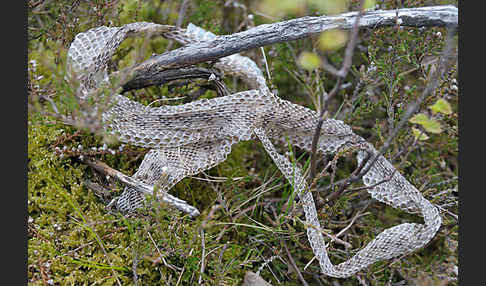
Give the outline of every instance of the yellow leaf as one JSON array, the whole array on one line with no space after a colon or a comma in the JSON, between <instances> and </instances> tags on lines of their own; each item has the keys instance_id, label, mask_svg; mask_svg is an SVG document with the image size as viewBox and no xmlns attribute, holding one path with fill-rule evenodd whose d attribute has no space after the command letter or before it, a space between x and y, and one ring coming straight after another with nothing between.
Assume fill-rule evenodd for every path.
<instances>
[{"instance_id":1,"label":"yellow leaf","mask_svg":"<svg viewBox=\"0 0 486 286\"><path fill-rule=\"evenodd\" d=\"M348 34L345 32L341 30L333 29L334 30L329 30L325 31L320 35L319 40L319 45L321 49L321 50L326 51L336 50L344 46L346 43L348 39Z\"/></svg>"},{"instance_id":2,"label":"yellow leaf","mask_svg":"<svg viewBox=\"0 0 486 286\"><path fill-rule=\"evenodd\" d=\"M321 65L321 61L320 57L316 54L311 52L302 52L300 56L299 57L298 62L301 67L308 70L312 70L319 67Z\"/></svg>"},{"instance_id":3,"label":"yellow leaf","mask_svg":"<svg viewBox=\"0 0 486 286\"><path fill-rule=\"evenodd\" d=\"M429 107L432 111L434 114L438 112L445 114L450 114L452 113L452 109L450 105L447 101L443 99L439 99L435 104Z\"/></svg>"},{"instance_id":4,"label":"yellow leaf","mask_svg":"<svg viewBox=\"0 0 486 286\"><path fill-rule=\"evenodd\" d=\"M421 141L423 141L429 139L429 138L425 133L420 131L419 129L412 127L412 133L414 136L416 138Z\"/></svg>"},{"instance_id":5,"label":"yellow leaf","mask_svg":"<svg viewBox=\"0 0 486 286\"><path fill-rule=\"evenodd\" d=\"M427 131L431 133L435 133L437 134L442 132L441 126L439 122L437 120L428 118L428 116L422 113L420 113L413 116L410 120L409 118L409 122L420 125Z\"/></svg>"},{"instance_id":6,"label":"yellow leaf","mask_svg":"<svg viewBox=\"0 0 486 286\"><path fill-rule=\"evenodd\" d=\"M420 113L415 115L410 119L409 118L409 122L416 124L422 124L428 120L428 119L427 115L423 114L424 113Z\"/></svg>"},{"instance_id":7,"label":"yellow leaf","mask_svg":"<svg viewBox=\"0 0 486 286\"><path fill-rule=\"evenodd\" d=\"M437 134L442 132L441 126L439 122L437 120L433 119L430 119L428 120L422 124L421 124L424 128L427 131L431 133L435 133Z\"/></svg>"}]
</instances>

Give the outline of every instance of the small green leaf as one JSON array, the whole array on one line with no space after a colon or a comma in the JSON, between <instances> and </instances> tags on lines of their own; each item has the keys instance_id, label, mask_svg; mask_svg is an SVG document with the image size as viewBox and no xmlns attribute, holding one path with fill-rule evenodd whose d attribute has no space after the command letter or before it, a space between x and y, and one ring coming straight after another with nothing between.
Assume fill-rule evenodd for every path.
<instances>
[{"instance_id":1,"label":"small green leaf","mask_svg":"<svg viewBox=\"0 0 486 286\"><path fill-rule=\"evenodd\" d=\"M441 126L439 122L437 120L428 118L427 115L423 114L424 113L419 113L412 117L412 118L408 121L412 123L421 125L426 131L437 134L442 132Z\"/></svg>"},{"instance_id":2,"label":"small green leaf","mask_svg":"<svg viewBox=\"0 0 486 286\"><path fill-rule=\"evenodd\" d=\"M311 52L302 52L300 56L299 57L298 62L301 67L308 70L312 70L320 66L321 65L321 61L320 57L316 54Z\"/></svg>"},{"instance_id":3,"label":"small green leaf","mask_svg":"<svg viewBox=\"0 0 486 286\"><path fill-rule=\"evenodd\" d=\"M419 141L424 141L430 138L425 134L426 133L420 131L419 129L412 127L412 133L416 139L421 140Z\"/></svg>"},{"instance_id":4,"label":"small green leaf","mask_svg":"<svg viewBox=\"0 0 486 286\"><path fill-rule=\"evenodd\" d=\"M426 131L437 134L442 132L441 126L439 122L437 120L433 119L429 119L429 120L422 124L421 124L424 128Z\"/></svg>"},{"instance_id":5,"label":"small green leaf","mask_svg":"<svg viewBox=\"0 0 486 286\"><path fill-rule=\"evenodd\" d=\"M336 50L342 47L346 44L348 38L348 34L345 32L341 30L336 29L332 29L332 30L325 31L320 35L319 40L319 46L321 50L325 51L329 51Z\"/></svg>"},{"instance_id":6,"label":"small green leaf","mask_svg":"<svg viewBox=\"0 0 486 286\"><path fill-rule=\"evenodd\" d=\"M450 105L447 101L443 99L439 99L434 105L428 107L432 110L432 111L434 114L439 112L445 114L450 114L452 113L452 109Z\"/></svg>"},{"instance_id":7,"label":"small green leaf","mask_svg":"<svg viewBox=\"0 0 486 286\"><path fill-rule=\"evenodd\" d=\"M428 120L428 119L427 115L423 114L424 113L420 113L415 115L409 120L410 123L419 124L421 125Z\"/></svg>"}]
</instances>

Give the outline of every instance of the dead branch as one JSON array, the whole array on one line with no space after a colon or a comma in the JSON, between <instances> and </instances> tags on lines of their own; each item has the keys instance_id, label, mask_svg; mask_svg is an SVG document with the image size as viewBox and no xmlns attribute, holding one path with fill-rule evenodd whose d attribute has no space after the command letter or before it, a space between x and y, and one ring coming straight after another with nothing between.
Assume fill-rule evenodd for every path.
<instances>
[{"instance_id":1,"label":"dead branch","mask_svg":"<svg viewBox=\"0 0 486 286\"><path fill-rule=\"evenodd\" d=\"M263 24L239 33L217 36L214 40L194 43L153 57L136 66L131 71L136 75L127 84L139 78L157 74L162 70L193 65L201 62L214 61L220 58L244 51L278 43L297 40L332 29L339 29L348 30L352 28L359 14L358 12L351 12L336 16L304 17L271 24ZM396 25L397 15L401 22L401 26L416 27L458 26L458 9L451 5L414 8L407 8L395 10L379 10L363 13L358 24L360 28L375 28L392 26Z\"/></svg>"},{"instance_id":2,"label":"dead branch","mask_svg":"<svg viewBox=\"0 0 486 286\"><path fill-rule=\"evenodd\" d=\"M122 86L122 93L132 90L137 89L145 88L145 87L162 85L175 80L184 79L193 79L200 78L209 79L213 74L216 78L220 78L223 76L217 70L213 70L199 67L190 67L186 68L174 69L163 70L157 73L153 73L145 75L141 75L138 77L130 81Z\"/></svg>"},{"instance_id":3,"label":"dead branch","mask_svg":"<svg viewBox=\"0 0 486 286\"><path fill-rule=\"evenodd\" d=\"M287 246L283 240L281 240L290 262L296 273L303 286L308 286L308 284L305 280L297 266Z\"/></svg>"},{"instance_id":4,"label":"dead branch","mask_svg":"<svg viewBox=\"0 0 486 286\"><path fill-rule=\"evenodd\" d=\"M112 168L100 160L84 157L79 158L80 161L105 175L115 178L126 185L132 187L138 191L146 194L153 195L155 186L149 185L128 176L119 171ZM162 192L159 194L162 200L162 201L174 206L178 209L189 214L191 217L195 217L200 214L198 210L194 207L188 204L184 201L164 192Z\"/></svg>"}]
</instances>

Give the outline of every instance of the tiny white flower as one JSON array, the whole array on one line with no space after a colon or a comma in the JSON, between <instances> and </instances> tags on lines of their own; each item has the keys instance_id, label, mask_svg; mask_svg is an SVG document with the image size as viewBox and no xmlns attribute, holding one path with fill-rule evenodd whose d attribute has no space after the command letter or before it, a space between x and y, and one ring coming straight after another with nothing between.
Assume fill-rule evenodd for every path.
<instances>
[{"instance_id":1,"label":"tiny white flower","mask_svg":"<svg viewBox=\"0 0 486 286\"><path fill-rule=\"evenodd\" d=\"M445 160L444 162L443 160L439 162L440 167L443 169L447 168L446 167L446 165Z\"/></svg>"},{"instance_id":2,"label":"tiny white flower","mask_svg":"<svg viewBox=\"0 0 486 286\"><path fill-rule=\"evenodd\" d=\"M376 66L374 62L372 61L369 66L368 69L367 73L368 72L372 72L376 70Z\"/></svg>"},{"instance_id":3,"label":"tiny white flower","mask_svg":"<svg viewBox=\"0 0 486 286\"><path fill-rule=\"evenodd\" d=\"M403 23L403 20L400 18L397 19L397 24L400 25Z\"/></svg>"},{"instance_id":4,"label":"tiny white flower","mask_svg":"<svg viewBox=\"0 0 486 286\"><path fill-rule=\"evenodd\" d=\"M28 223L32 223L34 221L33 218L29 216L28 219Z\"/></svg>"},{"instance_id":5,"label":"tiny white flower","mask_svg":"<svg viewBox=\"0 0 486 286\"><path fill-rule=\"evenodd\" d=\"M436 34L436 36L440 38L442 35L440 31L439 30Z\"/></svg>"}]
</instances>

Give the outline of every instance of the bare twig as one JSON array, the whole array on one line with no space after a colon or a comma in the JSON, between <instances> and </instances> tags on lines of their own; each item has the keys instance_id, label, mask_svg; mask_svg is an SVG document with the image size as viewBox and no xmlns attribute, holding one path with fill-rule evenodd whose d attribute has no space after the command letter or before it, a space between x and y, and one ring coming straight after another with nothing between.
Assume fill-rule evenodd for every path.
<instances>
[{"instance_id":1,"label":"bare twig","mask_svg":"<svg viewBox=\"0 0 486 286\"><path fill-rule=\"evenodd\" d=\"M340 239L335 235L333 235L324 231L320 232L331 239L331 241L338 243L342 245L347 249L351 249L352 247L353 246L349 243Z\"/></svg>"},{"instance_id":2,"label":"bare twig","mask_svg":"<svg viewBox=\"0 0 486 286\"><path fill-rule=\"evenodd\" d=\"M181 5L178 13L179 17L177 19L175 26L177 27L181 27L182 24L186 13L186 11L189 5L190 0L184 0ZM172 50L171 49L174 42L172 41L170 41L167 46L166 51ZM162 3L161 1L160 3Z\"/></svg>"},{"instance_id":3,"label":"bare twig","mask_svg":"<svg viewBox=\"0 0 486 286\"><path fill-rule=\"evenodd\" d=\"M202 276L204 272L205 266L205 238L204 229L206 226L208 222L213 216L216 210L217 210L222 207L218 203L217 205L213 205L207 216L205 218L201 223L200 228L199 226L198 232L201 238L201 245L202 249L201 260L200 274L198 280L198 284L201 285L202 281ZM194 241L195 236L192 240L191 245Z\"/></svg>"},{"instance_id":4,"label":"bare twig","mask_svg":"<svg viewBox=\"0 0 486 286\"><path fill-rule=\"evenodd\" d=\"M134 284L136 286L138 286L138 282L137 267L138 263L140 259L137 254L136 254L133 260L132 267L133 278Z\"/></svg>"},{"instance_id":5,"label":"bare twig","mask_svg":"<svg viewBox=\"0 0 486 286\"><path fill-rule=\"evenodd\" d=\"M361 212L362 214L369 205L370 205L371 201L369 201L361 210L357 212L357 213L353 218L350 223L337 234L336 233L336 237L338 237L342 235L354 224L355 220L361 216Z\"/></svg>"},{"instance_id":6,"label":"bare twig","mask_svg":"<svg viewBox=\"0 0 486 286\"><path fill-rule=\"evenodd\" d=\"M290 252L287 247L286 243L282 240L282 243L289 259L291 264L295 271L299 279L303 285L308 286L308 283L307 283L302 275L302 274L295 263L295 262Z\"/></svg>"},{"instance_id":7,"label":"bare twig","mask_svg":"<svg viewBox=\"0 0 486 286\"><path fill-rule=\"evenodd\" d=\"M334 87L329 94L322 94L327 96L323 100L323 104L319 113L319 117L312 141L311 152L310 175L310 181L312 182L316 176L317 168L316 164L317 158L317 146L320 135L321 130L324 119L324 115L327 110L328 104L330 99L335 96L339 89L342 82L348 73L351 66L354 49L356 45L359 28L360 19L362 15L363 11L363 6L364 0L361 0L359 6L359 11L357 15L351 32L351 36L346 48L345 53L345 57L342 66L340 70L335 72L337 79L336 83Z\"/></svg>"},{"instance_id":8,"label":"bare twig","mask_svg":"<svg viewBox=\"0 0 486 286\"><path fill-rule=\"evenodd\" d=\"M180 8L178 16L179 14L179 16L176 22L176 27L181 27L188 5L190 1L188 0L184 0L181 5Z\"/></svg>"},{"instance_id":9,"label":"bare twig","mask_svg":"<svg viewBox=\"0 0 486 286\"><path fill-rule=\"evenodd\" d=\"M200 232L201 242L202 251L201 258L201 263L200 272L198 280L198 284L201 285L202 281L202 276L204 272L205 266L205 238L204 229L202 228L200 228Z\"/></svg>"},{"instance_id":10,"label":"bare twig","mask_svg":"<svg viewBox=\"0 0 486 286\"><path fill-rule=\"evenodd\" d=\"M142 182L126 175L117 170L110 167L104 163L98 160L90 158L84 157L78 159L85 164L104 174L117 179L123 183L143 193L153 195L154 191L154 186L149 185ZM195 207L191 206L186 202L171 195L165 192L161 192L161 199L166 203L173 206L182 211L187 213L193 217L198 216L200 213Z\"/></svg>"},{"instance_id":11,"label":"bare twig","mask_svg":"<svg viewBox=\"0 0 486 286\"><path fill-rule=\"evenodd\" d=\"M436 207L440 209L440 210L445 212L453 217L456 221L458 220L458 216L457 215L442 207L436 204L435 205Z\"/></svg>"}]
</instances>

